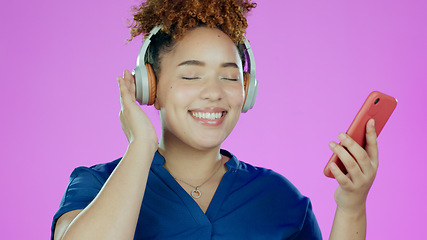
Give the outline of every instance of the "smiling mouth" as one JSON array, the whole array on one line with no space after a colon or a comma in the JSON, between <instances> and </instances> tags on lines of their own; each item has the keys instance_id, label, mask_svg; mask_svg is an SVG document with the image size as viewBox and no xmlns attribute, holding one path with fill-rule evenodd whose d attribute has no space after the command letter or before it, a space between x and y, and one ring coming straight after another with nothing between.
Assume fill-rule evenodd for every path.
<instances>
[{"instance_id":1,"label":"smiling mouth","mask_svg":"<svg viewBox=\"0 0 427 240\"><path fill-rule=\"evenodd\" d=\"M213 121L222 118L227 113L226 111L218 112L191 112L190 110L191 115L196 118L198 119L205 120L209 120Z\"/></svg>"}]
</instances>

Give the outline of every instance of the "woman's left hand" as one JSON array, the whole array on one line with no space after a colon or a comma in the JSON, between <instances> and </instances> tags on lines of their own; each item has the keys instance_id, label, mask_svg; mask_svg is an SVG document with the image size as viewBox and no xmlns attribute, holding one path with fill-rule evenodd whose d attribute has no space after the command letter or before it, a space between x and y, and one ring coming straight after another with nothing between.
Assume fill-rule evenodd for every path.
<instances>
[{"instance_id":1,"label":"woman's left hand","mask_svg":"<svg viewBox=\"0 0 427 240\"><path fill-rule=\"evenodd\" d=\"M355 212L365 211L366 205L366 198L375 178L378 166L378 154L377 137L374 125L374 120L372 119L367 122L366 129L366 145L364 149L346 134L341 132L338 136L342 144L340 145L332 141L329 145L330 147L343 163L348 172L347 174L344 174L335 163L331 163L329 167L332 173L339 184L339 186L335 192L335 200L338 208L348 213Z\"/></svg>"}]
</instances>

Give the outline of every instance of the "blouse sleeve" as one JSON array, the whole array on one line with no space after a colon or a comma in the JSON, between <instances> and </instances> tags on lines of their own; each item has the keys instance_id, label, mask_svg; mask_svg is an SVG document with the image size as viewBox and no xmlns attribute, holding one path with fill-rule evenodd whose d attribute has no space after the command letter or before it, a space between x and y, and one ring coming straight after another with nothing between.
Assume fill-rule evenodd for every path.
<instances>
[{"instance_id":1,"label":"blouse sleeve","mask_svg":"<svg viewBox=\"0 0 427 240\"><path fill-rule=\"evenodd\" d=\"M298 235L294 238L292 239L299 240L303 240L307 239L316 240L321 240L322 238L321 232L318 223L314 214L312 210L312 206L310 201L309 203L304 221L302 228Z\"/></svg>"},{"instance_id":2,"label":"blouse sleeve","mask_svg":"<svg viewBox=\"0 0 427 240\"><path fill-rule=\"evenodd\" d=\"M53 218L51 229L51 239L53 239L55 226L57 221L61 215L67 212L80 209L84 209L95 198L105 182L100 179L92 169L85 167L79 167L74 170L71 174L69 183L63 196L58 210Z\"/></svg>"}]
</instances>

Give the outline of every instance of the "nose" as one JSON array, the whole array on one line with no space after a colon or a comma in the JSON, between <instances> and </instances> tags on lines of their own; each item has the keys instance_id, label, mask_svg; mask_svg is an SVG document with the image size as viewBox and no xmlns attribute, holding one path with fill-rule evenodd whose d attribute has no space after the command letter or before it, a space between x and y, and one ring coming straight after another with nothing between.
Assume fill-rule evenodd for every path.
<instances>
[{"instance_id":1,"label":"nose","mask_svg":"<svg viewBox=\"0 0 427 240\"><path fill-rule=\"evenodd\" d=\"M220 79L219 79L212 77L213 78L206 79L201 92L201 98L205 100L213 101L217 101L222 99L224 95L224 90Z\"/></svg>"}]
</instances>

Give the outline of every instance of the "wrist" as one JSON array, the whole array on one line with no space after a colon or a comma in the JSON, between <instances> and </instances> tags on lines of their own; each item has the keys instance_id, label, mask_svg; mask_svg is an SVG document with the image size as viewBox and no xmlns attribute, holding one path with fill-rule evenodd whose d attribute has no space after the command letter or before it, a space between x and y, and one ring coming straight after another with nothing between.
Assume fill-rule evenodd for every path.
<instances>
[{"instance_id":1,"label":"wrist","mask_svg":"<svg viewBox=\"0 0 427 240\"><path fill-rule=\"evenodd\" d=\"M150 142L144 141L139 141L133 140L135 141L130 142L128 146L126 151L125 156L132 156L131 159L134 159L141 163L144 162L151 164L152 158L154 157L156 150L157 152L158 145Z\"/></svg>"},{"instance_id":2,"label":"wrist","mask_svg":"<svg viewBox=\"0 0 427 240\"><path fill-rule=\"evenodd\" d=\"M347 217L345 218L350 218L355 219L362 218L366 216L366 204L364 203L356 207L350 207L352 208L346 207L340 207L338 204L336 212L341 214L342 215Z\"/></svg>"},{"instance_id":3,"label":"wrist","mask_svg":"<svg viewBox=\"0 0 427 240\"><path fill-rule=\"evenodd\" d=\"M131 148L139 150L137 151L142 151L155 154L154 153L157 151L158 147L158 142L156 141L152 141L148 139L140 138L136 138L129 141L128 149Z\"/></svg>"},{"instance_id":4,"label":"wrist","mask_svg":"<svg viewBox=\"0 0 427 240\"><path fill-rule=\"evenodd\" d=\"M366 239L366 227L367 223L366 214L366 210L365 205L362 205L358 208L343 208L337 205L337 207L331 232L329 239L331 240L358 239L363 240L361 239Z\"/></svg>"}]
</instances>

